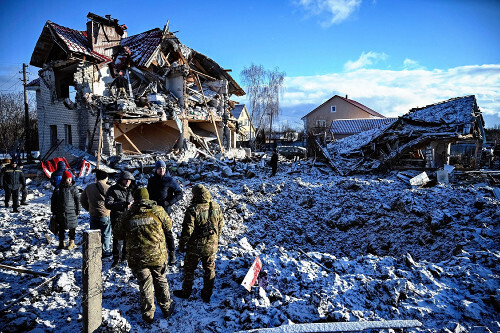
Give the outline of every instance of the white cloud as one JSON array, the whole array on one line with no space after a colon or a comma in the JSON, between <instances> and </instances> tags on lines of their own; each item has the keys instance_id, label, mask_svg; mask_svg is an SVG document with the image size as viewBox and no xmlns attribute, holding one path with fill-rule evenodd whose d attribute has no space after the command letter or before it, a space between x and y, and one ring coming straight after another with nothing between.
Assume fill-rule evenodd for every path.
<instances>
[{"instance_id":1,"label":"white cloud","mask_svg":"<svg viewBox=\"0 0 500 333\"><path fill-rule=\"evenodd\" d=\"M387 59L387 55L384 53L379 53L371 51L367 52L362 52L362 53L359 59L355 61L349 61L344 65L344 69L348 71L351 71L366 67L384 60Z\"/></svg>"},{"instance_id":2,"label":"white cloud","mask_svg":"<svg viewBox=\"0 0 500 333\"><path fill-rule=\"evenodd\" d=\"M288 108L306 104L313 105L319 105L335 94L346 95L388 117L395 117L404 114L414 107L420 107L455 97L470 95L475 95L479 106L484 115L500 117L500 64L486 65L462 66L444 70L437 69L431 70L420 69L396 71L392 70L370 69L361 68L350 72L315 76L287 77L285 81L285 90L281 105Z\"/></svg>"},{"instance_id":3,"label":"white cloud","mask_svg":"<svg viewBox=\"0 0 500 333\"><path fill-rule=\"evenodd\" d=\"M303 7L310 15L317 16L324 16L326 12L328 17L320 24L324 27L328 27L334 24L338 24L347 19L354 11L360 7L362 0L299 0L295 2L296 4Z\"/></svg>"},{"instance_id":4,"label":"white cloud","mask_svg":"<svg viewBox=\"0 0 500 333\"><path fill-rule=\"evenodd\" d=\"M423 69L423 67L419 65L420 64L416 61L408 58L406 58L403 63L404 68L409 70L414 69Z\"/></svg>"}]
</instances>

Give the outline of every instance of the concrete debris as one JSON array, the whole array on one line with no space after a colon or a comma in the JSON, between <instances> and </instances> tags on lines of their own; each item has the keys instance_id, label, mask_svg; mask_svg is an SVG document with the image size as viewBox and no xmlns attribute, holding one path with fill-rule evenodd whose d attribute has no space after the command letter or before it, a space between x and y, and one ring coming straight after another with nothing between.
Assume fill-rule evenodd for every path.
<instances>
[{"instance_id":1,"label":"concrete debris","mask_svg":"<svg viewBox=\"0 0 500 333\"><path fill-rule=\"evenodd\" d=\"M148 153L152 151L162 151L183 150L189 141L207 150L207 141L214 140L211 154L222 153L236 146L236 141L242 141L243 134L236 124L237 120L232 114L236 103L230 99L233 95L242 97L245 93L228 72L213 60L181 43L168 24L162 29L157 28L128 37L126 25L117 25L118 20L104 18L89 12L86 32L75 30L47 21L33 52L30 64L40 68L38 84L30 85L30 89L39 91L37 98L40 138L49 137L55 133L66 133L69 127L78 128L78 135L71 137L67 135L64 144L71 144L81 150L97 156L101 153L105 155ZM54 147L56 142L40 139L40 150L43 155ZM61 156L69 158L64 149L56 147L46 158ZM70 85L76 90L76 95L69 96ZM72 54L69 58L63 59L57 54Z\"/></svg>"},{"instance_id":2,"label":"concrete debris","mask_svg":"<svg viewBox=\"0 0 500 333\"><path fill-rule=\"evenodd\" d=\"M340 175L364 172L383 171L399 169L434 170L442 167L450 162L450 145L458 141L472 140L482 143L485 137L484 130L484 121L476 102L475 95L451 99L421 108L416 108L386 126L366 131L328 144L329 159L330 163L334 163L334 170Z\"/></svg>"}]
</instances>

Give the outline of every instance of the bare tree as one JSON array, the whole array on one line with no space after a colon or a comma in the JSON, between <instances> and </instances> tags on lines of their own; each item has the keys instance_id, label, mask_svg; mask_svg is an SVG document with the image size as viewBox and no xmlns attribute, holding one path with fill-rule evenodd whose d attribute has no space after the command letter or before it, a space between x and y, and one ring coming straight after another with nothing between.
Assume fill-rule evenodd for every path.
<instances>
[{"instance_id":1,"label":"bare tree","mask_svg":"<svg viewBox=\"0 0 500 333\"><path fill-rule=\"evenodd\" d=\"M270 135L269 133L270 142L273 130L273 119L277 119L279 115L279 100L284 88L283 85L286 72L280 72L277 66L273 71L269 71L266 73L267 79L267 85L265 90L266 106L266 112L269 116L269 121Z\"/></svg>"},{"instance_id":2,"label":"bare tree","mask_svg":"<svg viewBox=\"0 0 500 333\"><path fill-rule=\"evenodd\" d=\"M23 148L26 141L25 134L25 122L24 97L22 92L16 93L0 93L0 148L3 153L15 153ZM30 141L32 148L37 149L38 145L38 138L36 113L30 112L30 122L31 132L28 138Z\"/></svg>"},{"instance_id":3,"label":"bare tree","mask_svg":"<svg viewBox=\"0 0 500 333\"><path fill-rule=\"evenodd\" d=\"M254 126L256 125L255 120L261 118L262 108L262 98L263 84L265 77L265 71L262 65L256 65L252 63L248 68L246 67L241 71L240 76L246 89L248 96L250 104L251 110L250 116ZM250 132L250 141L252 141L252 135Z\"/></svg>"},{"instance_id":4,"label":"bare tree","mask_svg":"<svg viewBox=\"0 0 500 333\"><path fill-rule=\"evenodd\" d=\"M273 70L267 70L261 65L250 64L251 66L243 69L240 75L248 93L251 106L251 119L256 129L256 138L258 135L259 131L263 131L265 125L269 124L270 128L270 133L272 133L272 128L273 122L279 115L279 102L283 87L285 72L280 72L277 67Z\"/></svg>"}]
</instances>

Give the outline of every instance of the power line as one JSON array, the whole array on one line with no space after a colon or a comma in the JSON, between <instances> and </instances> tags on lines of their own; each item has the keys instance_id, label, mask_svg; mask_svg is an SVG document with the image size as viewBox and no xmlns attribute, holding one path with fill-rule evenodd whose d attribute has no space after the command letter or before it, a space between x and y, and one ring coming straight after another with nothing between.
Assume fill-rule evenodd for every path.
<instances>
[{"instance_id":1,"label":"power line","mask_svg":"<svg viewBox=\"0 0 500 333\"><path fill-rule=\"evenodd\" d=\"M0 88L1 88L8 83L10 83L15 76L19 74L18 73L14 73L11 78L10 78L1 85L0 84Z\"/></svg>"}]
</instances>

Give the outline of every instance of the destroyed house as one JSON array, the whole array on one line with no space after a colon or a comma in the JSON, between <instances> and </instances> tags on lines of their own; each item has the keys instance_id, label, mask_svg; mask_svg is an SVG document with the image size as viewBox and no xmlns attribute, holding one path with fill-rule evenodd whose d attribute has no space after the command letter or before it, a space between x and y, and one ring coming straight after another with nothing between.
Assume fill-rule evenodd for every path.
<instances>
[{"instance_id":1,"label":"destroyed house","mask_svg":"<svg viewBox=\"0 0 500 333\"><path fill-rule=\"evenodd\" d=\"M333 167L341 174L397 169L415 169L419 170L443 168L444 164L449 164L450 146L459 141L472 140L478 144L476 151L480 150L480 146L484 140L484 121L474 95L456 98L419 108L412 109L406 114L382 127L363 132L343 139L328 145L328 157Z\"/></svg>"},{"instance_id":2,"label":"destroyed house","mask_svg":"<svg viewBox=\"0 0 500 333\"><path fill-rule=\"evenodd\" d=\"M28 85L28 89L36 91L40 150L45 159L59 156L72 157L66 152L70 146L95 155L100 145L103 155L111 156L121 152L135 154L159 151L167 152L175 148L182 149L186 140L194 142L205 150L214 149L224 150L233 147L236 141L237 130L234 119L230 114L236 103L230 99L232 95L241 96L246 94L225 69L208 57L182 44L174 33L170 32L168 24L162 29L157 28L131 36L127 35L127 26L108 16L102 17L89 12L86 31L75 30L47 21L37 42L29 64L40 68L39 78ZM115 80L121 73L126 80L126 87L119 92Z\"/></svg>"}]
</instances>

